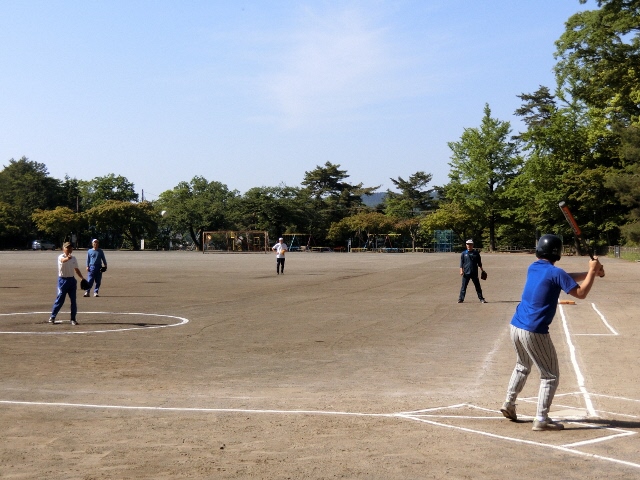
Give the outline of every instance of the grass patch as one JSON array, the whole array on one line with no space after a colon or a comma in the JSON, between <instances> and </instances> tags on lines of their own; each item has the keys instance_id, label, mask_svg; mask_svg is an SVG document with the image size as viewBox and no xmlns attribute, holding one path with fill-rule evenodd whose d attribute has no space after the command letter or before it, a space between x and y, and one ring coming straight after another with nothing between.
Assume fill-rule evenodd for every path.
<instances>
[{"instance_id":1,"label":"grass patch","mask_svg":"<svg viewBox=\"0 0 640 480\"><path fill-rule=\"evenodd\" d=\"M630 252L622 252L621 251L620 256L621 259L633 262L640 261L640 253ZM614 259L614 255L610 254L606 255Z\"/></svg>"}]
</instances>

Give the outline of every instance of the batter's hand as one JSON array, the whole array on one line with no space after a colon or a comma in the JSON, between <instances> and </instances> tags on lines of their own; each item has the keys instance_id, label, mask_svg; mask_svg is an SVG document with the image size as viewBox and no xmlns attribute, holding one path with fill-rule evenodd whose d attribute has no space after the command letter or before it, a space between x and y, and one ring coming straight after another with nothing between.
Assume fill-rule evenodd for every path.
<instances>
[{"instance_id":1,"label":"batter's hand","mask_svg":"<svg viewBox=\"0 0 640 480\"><path fill-rule=\"evenodd\" d=\"M597 276L602 277L606 276L605 275L604 268L602 264L599 261L597 256L594 256L592 260L590 260L589 265L589 269L594 272Z\"/></svg>"}]
</instances>

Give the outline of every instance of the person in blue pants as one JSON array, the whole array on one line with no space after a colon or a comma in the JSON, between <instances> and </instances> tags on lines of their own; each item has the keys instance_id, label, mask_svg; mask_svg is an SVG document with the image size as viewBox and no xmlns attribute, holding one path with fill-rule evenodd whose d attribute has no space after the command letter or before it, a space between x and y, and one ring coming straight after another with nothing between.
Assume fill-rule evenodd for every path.
<instances>
[{"instance_id":1,"label":"person in blue pants","mask_svg":"<svg viewBox=\"0 0 640 480\"><path fill-rule=\"evenodd\" d=\"M107 270L107 262L103 250L99 248L99 239L92 239L92 246L94 248L88 250L87 254L86 269L88 273L88 288L85 290L84 297L89 297L91 288L95 282L94 297L99 297L99 290L101 285L102 273Z\"/></svg>"},{"instance_id":2,"label":"person in blue pants","mask_svg":"<svg viewBox=\"0 0 640 480\"><path fill-rule=\"evenodd\" d=\"M70 300L71 306L70 320L72 325L78 325L76 318L77 310L76 296L77 284L74 273L84 280L84 278L78 266L76 257L72 255L73 249L71 243L67 242L63 245L63 252L58 258L58 283L57 296L54 302L51 315L48 322L52 324L56 324L56 318L65 301L67 294Z\"/></svg>"}]
</instances>

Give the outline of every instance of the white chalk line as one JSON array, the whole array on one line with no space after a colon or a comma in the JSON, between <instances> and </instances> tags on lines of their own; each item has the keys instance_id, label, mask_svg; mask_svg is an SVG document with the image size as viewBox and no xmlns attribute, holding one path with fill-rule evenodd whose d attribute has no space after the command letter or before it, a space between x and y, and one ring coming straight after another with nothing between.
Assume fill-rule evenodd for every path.
<instances>
[{"instance_id":1,"label":"white chalk line","mask_svg":"<svg viewBox=\"0 0 640 480\"><path fill-rule=\"evenodd\" d=\"M459 408L473 408L493 413L496 411L468 404L459 404L448 406L417 410L412 412L390 413L368 413L314 410L243 409L235 408L162 407L152 406L131 406L90 404L59 402L41 402L0 400L0 404L7 404L33 406L43 406L106 409L179 412L222 413L240 413L294 415L322 415L368 417L389 418L397 418L415 421L431 425L484 436L501 440L557 450L574 455L615 463L640 469L640 464L618 459L580 451L575 449L576 446L583 446L631 435L637 433L616 428L591 425L587 427L619 432L608 436L567 445L555 445L501 435L479 430L443 423L426 418L445 418L468 419L486 418L487 417L440 415L427 415L426 412ZM504 420L502 416L496 416L495 418Z\"/></svg>"},{"instance_id":2,"label":"white chalk line","mask_svg":"<svg viewBox=\"0 0 640 480\"><path fill-rule=\"evenodd\" d=\"M596 413L611 415L628 418L640 418L640 416L609 411L600 409L596 409ZM640 402L640 400L626 398L602 394L590 393L590 397L599 397L632 402ZM537 404L538 400L537 397L519 397L518 401L531 404ZM554 401L553 406L557 408L580 410L573 405L562 404ZM581 396L583 392L574 392L572 393L555 394L554 400L560 397L567 396ZM572 417L572 419L587 419L587 416L579 416L577 417ZM517 414L519 417L524 415Z\"/></svg>"},{"instance_id":3,"label":"white chalk line","mask_svg":"<svg viewBox=\"0 0 640 480\"><path fill-rule=\"evenodd\" d=\"M570 454L640 468L640 464L580 451L574 448L633 435L637 433L616 428L582 423L585 427L620 432L615 434L565 445L554 445L495 434L488 432L438 422L427 418L503 420L503 416L487 417L457 415L427 414L433 412L454 408L469 407L490 412L494 410L474 406L470 404L458 404L446 407L437 407L402 413L367 413L309 410L282 410L176 407L128 406L85 404L58 402L33 402L0 400L0 404L30 405L106 409L161 411L217 413L245 413L323 415L398 418L411 420L432 425L503 440L558 450ZM584 385L584 378L581 373L575 355L575 347L571 341L566 318L562 307L560 306L563 325L580 390L579 394L583 396L590 416L597 417L596 411L591 402L590 395ZM116 331L121 331L154 328L162 328L186 324L188 319L167 315L136 313L84 312L94 314L145 315L180 319L181 323L159 326L129 328L125 329L85 332L55 332L59 333L110 333ZM617 335L597 308L592 304L593 308L612 332ZM637 400L598 394L592 394L596 396L633 401ZM39 314L48 312L29 312L24 314ZM30 332L0 332L1 333L32 333ZM571 393L558 395L576 395ZM522 401L530 401L523 398Z\"/></svg>"},{"instance_id":4,"label":"white chalk line","mask_svg":"<svg viewBox=\"0 0 640 480\"><path fill-rule=\"evenodd\" d=\"M579 388L584 400L589 416L597 417L596 412L591 400L590 395L585 386L585 381L580 369L576 356L576 350L571 339L571 336L569 331L568 324L562 305L559 305L563 328L568 346L570 351L570 357L574 370Z\"/></svg>"},{"instance_id":5,"label":"white chalk line","mask_svg":"<svg viewBox=\"0 0 640 480\"><path fill-rule=\"evenodd\" d=\"M640 400L636 399L631 399L626 397L614 396L605 394L601 394L593 393L592 395L596 397L602 397L607 398L632 402L636 402L640 403Z\"/></svg>"},{"instance_id":6,"label":"white chalk line","mask_svg":"<svg viewBox=\"0 0 640 480\"><path fill-rule=\"evenodd\" d=\"M573 333L574 336L619 336L619 334L608 322L605 317L598 309L594 303L590 303L593 309L599 316L601 320L604 325L611 333Z\"/></svg>"},{"instance_id":7,"label":"white chalk line","mask_svg":"<svg viewBox=\"0 0 640 480\"><path fill-rule=\"evenodd\" d=\"M179 321L173 324L163 325L140 326L102 330L78 330L88 325L80 323L77 330L69 331L26 332L24 331L0 331L0 334L25 335L71 335L101 333L114 333L137 330L144 330L164 328L180 326L190 322L186 318L170 315L146 313L132 312L84 312L83 310L82 314L113 315L151 316L156 317L172 318ZM50 315L50 312L17 312L13 313L0 313L0 316L31 315ZM60 322L53 325L46 323L47 327L52 329L59 328Z\"/></svg>"},{"instance_id":8,"label":"white chalk line","mask_svg":"<svg viewBox=\"0 0 640 480\"><path fill-rule=\"evenodd\" d=\"M623 430L614 428L610 428L607 430L613 431L617 431L622 432L615 435L611 435L604 437L589 440L567 444L562 445L563 447L568 448L573 448L590 445L597 443L608 441L617 438L629 436L637 434L636 432L628 431Z\"/></svg>"},{"instance_id":9,"label":"white chalk line","mask_svg":"<svg viewBox=\"0 0 640 480\"><path fill-rule=\"evenodd\" d=\"M557 450L574 455L616 463L640 469L640 464L614 458L584 452L566 446L549 444L505 436L483 431L441 423L409 415L398 415L405 418L437 426L453 429L497 439L507 441ZM633 434L636 432L629 432Z\"/></svg>"},{"instance_id":10,"label":"white chalk line","mask_svg":"<svg viewBox=\"0 0 640 480\"><path fill-rule=\"evenodd\" d=\"M619 335L617 331L613 329L604 316L596 307L595 303L591 303L592 307L595 311L600 317L602 321L605 325L612 333L614 335Z\"/></svg>"}]
</instances>

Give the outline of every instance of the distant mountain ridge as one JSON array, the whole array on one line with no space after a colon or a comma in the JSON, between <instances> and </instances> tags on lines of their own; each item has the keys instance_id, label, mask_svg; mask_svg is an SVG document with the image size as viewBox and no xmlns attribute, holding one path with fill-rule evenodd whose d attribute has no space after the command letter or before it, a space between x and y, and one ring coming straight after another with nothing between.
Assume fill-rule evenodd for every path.
<instances>
[{"instance_id":1,"label":"distant mountain ridge","mask_svg":"<svg viewBox=\"0 0 640 480\"><path fill-rule=\"evenodd\" d=\"M378 205L383 202L387 192L375 192L370 195L363 195L362 200L365 205L369 207L374 207Z\"/></svg>"}]
</instances>

